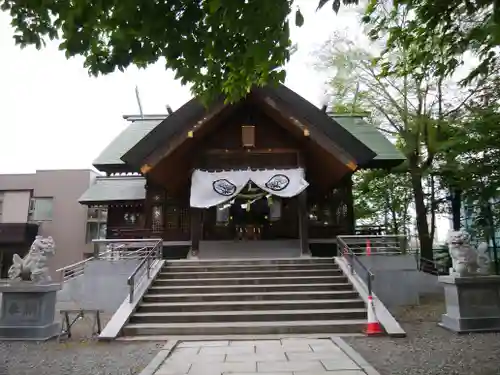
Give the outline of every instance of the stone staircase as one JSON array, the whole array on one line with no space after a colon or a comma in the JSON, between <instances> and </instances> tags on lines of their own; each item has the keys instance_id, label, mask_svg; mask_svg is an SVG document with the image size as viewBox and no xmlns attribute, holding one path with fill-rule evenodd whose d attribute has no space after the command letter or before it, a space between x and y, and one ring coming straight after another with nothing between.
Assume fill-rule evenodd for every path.
<instances>
[{"instance_id":1,"label":"stone staircase","mask_svg":"<svg viewBox=\"0 0 500 375\"><path fill-rule=\"evenodd\" d=\"M188 261L169 261L160 272L121 332L125 337L148 336L172 336L193 335L198 336L280 334L360 334L366 323L366 305L331 258L296 258L287 259Z\"/></svg>"}]
</instances>

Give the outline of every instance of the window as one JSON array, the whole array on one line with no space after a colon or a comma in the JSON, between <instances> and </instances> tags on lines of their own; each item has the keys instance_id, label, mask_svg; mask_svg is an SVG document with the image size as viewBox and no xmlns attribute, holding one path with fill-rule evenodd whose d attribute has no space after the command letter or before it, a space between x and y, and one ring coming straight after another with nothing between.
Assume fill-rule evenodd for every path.
<instances>
[{"instance_id":1,"label":"window","mask_svg":"<svg viewBox=\"0 0 500 375\"><path fill-rule=\"evenodd\" d=\"M30 203L29 216L29 221L36 221L34 222L43 221L51 221L53 218L53 198L45 197L36 197L31 199Z\"/></svg>"},{"instance_id":2,"label":"window","mask_svg":"<svg viewBox=\"0 0 500 375\"><path fill-rule=\"evenodd\" d=\"M87 224L86 233L86 242L89 243L96 239L105 239L107 230L107 207L89 207L88 210Z\"/></svg>"}]
</instances>

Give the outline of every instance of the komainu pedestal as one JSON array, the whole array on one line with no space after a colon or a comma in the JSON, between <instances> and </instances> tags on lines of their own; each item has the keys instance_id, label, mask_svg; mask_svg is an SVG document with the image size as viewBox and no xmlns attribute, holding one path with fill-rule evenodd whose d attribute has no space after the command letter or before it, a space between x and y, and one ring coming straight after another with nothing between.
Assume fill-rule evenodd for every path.
<instances>
[{"instance_id":1,"label":"komainu pedestal","mask_svg":"<svg viewBox=\"0 0 500 375\"><path fill-rule=\"evenodd\" d=\"M32 282L24 281L14 281L10 283L0 284L0 293L2 294L0 310L0 340L47 340L59 334L60 330L60 324L55 322L55 311L57 291L61 289L61 284L36 284Z\"/></svg>"},{"instance_id":2,"label":"komainu pedestal","mask_svg":"<svg viewBox=\"0 0 500 375\"><path fill-rule=\"evenodd\" d=\"M442 315L442 319L439 325L445 328L458 333L485 332L500 332L500 276L484 276L480 275L474 276L440 276L439 281L443 284L446 302L446 313Z\"/></svg>"}]
</instances>

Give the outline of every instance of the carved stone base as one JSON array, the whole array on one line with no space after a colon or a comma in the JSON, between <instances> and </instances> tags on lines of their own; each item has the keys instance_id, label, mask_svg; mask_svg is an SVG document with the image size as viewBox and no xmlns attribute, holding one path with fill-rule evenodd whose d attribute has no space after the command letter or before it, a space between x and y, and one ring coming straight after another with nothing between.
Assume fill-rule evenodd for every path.
<instances>
[{"instance_id":1,"label":"carved stone base","mask_svg":"<svg viewBox=\"0 0 500 375\"><path fill-rule=\"evenodd\" d=\"M500 332L500 276L470 276L464 277L444 276L440 276L438 281L443 284L446 302L446 314L442 314L442 321L438 324L442 327L458 333L483 332Z\"/></svg>"},{"instance_id":2,"label":"carved stone base","mask_svg":"<svg viewBox=\"0 0 500 375\"><path fill-rule=\"evenodd\" d=\"M55 315L56 297L57 291L61 289L61 284L51 284L39 285L28 282L21 281L8 284L0 284L0 292L2 295L0 322L0 340L47 340L59 334L60 330L60 324L55 322Z\"/></svg>"}]
</instances>

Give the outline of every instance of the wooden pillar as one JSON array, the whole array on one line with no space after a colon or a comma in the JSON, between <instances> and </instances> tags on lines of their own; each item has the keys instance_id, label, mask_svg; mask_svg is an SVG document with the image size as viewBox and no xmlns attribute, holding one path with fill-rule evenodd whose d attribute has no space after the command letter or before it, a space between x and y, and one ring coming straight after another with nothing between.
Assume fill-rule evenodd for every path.
<instances>
[{"instance_id":1,"label":"wooden pillar","mask_svg":"<svg viewBox=\"0 0 500 375\"><path fill-rule=\"evenodd\" d=\"M307 207L307 190L305 190L298 195L298 203L299 235L301 252L303 256L310 256L311 254L309 246L308 216Z\"/></svg>"},{"instance_id":2,"label":"wooden pillar","mask_svg":"<svg viewBox=\"0 0 500 375\"><path fill-rule=\"evenodd\" d=\"M202 209L190 207L190 212L191 240L191 257L197 257L199 252L199 248L202 232Z\"/></svg>"},{"instance_id":3,"label":"wooden pillar","mask_svg":"<svg viewBox=\"0 0 500 375\"><path fill-rule=\"evenodd\" d=\"M355 234L355 222L356 218L355 217L354 207L353 186L353 182L352 180L353 174L346 176L344 184L345 193L347 208L347 213L346 217L347 223L347 229L351 235Z\"/></svg>"}]
</instances>

